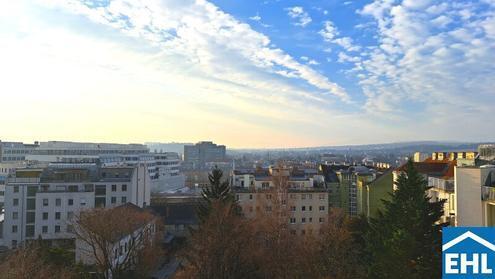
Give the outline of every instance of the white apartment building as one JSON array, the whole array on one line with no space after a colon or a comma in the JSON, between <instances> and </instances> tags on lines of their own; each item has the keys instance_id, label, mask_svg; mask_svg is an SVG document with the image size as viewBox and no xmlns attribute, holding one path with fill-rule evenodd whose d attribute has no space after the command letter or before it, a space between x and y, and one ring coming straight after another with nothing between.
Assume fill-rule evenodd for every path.
<instances>
[{"instance_id":1,"label":"white apartment building","mask_svg":"<svg viewBox=\"0 0 495 279\"><path fill-rule=\"evenodd\" d=\"M455 203L456 211L455 226L495 226L495 165L485 165L480 167L474 166L455 167Z\"/></svg>"},{"instance_id":2,"label":"white apartment building","mask_svg":"<svg viewBox=\"0 0 495 279\"><path fill-rule=\"evenodd\" d=\"M3 243L10 248L14 248L26 241L41 238L55 243L69 241L73 241L74 236L71 232L70 218L79 211L100 206L107 207L113 207L128 203L132 203L140 207L144 207L150 204L150 195L151 181L147 172L147 166L141 163L130 167L103 167L92 164L53 164L45 168L33 168L17 169L14 174L10 175L5 186L5 217L3 229Z\"/></svg>"}]
</instances>

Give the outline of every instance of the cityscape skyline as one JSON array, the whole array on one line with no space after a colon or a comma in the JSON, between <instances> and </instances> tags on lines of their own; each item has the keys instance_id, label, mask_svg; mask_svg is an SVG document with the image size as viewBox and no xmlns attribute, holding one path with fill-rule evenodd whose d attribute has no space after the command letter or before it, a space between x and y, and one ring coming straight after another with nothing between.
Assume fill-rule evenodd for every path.
<instances>
[{"instance_id":1,"label":"cityscape skyline","mask_svg":"<svg viewBox=\"0 0 495 279\"><path fill-rule=\"evenodd\" d=\"M42 0L38 1L7 1L0 10L0 74L4 77L0 87L2 103L15 104L2 107L4 115L15 115L15 121L4 121L0 136L7 140L29 141L33 139L108 142L197 141L208 139L237 148L280 148L394 142L413 140L440 140L479 142L494 141L495 137L487 123L495 97L490 81L495 77L495 27L495 3L489 0L454 3L447 1L314 1L310 3L299 1L174 1L57 1Z\"/></svg>"}]
</instances>

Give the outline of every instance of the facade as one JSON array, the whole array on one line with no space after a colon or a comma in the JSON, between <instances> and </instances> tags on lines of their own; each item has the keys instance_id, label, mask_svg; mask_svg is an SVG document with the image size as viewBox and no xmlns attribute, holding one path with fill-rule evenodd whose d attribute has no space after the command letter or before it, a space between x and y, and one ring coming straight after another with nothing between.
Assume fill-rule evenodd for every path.
<instances>
[{"instance_id":1,"label":"facade","mask_svg":"<svg viewBox=\"0 0 495 279\"><path fill-rule=\"evenodd\" d=\"M455 205L456 211L455 226L495 226L495 165L485 165L483 166L467 166L455 168Z\"/></svg>"},{"instance_id":2,"label":"facade","mask_svg":"<svg viewBox=\"0 0 495 279\"><path fill-rule=\"evenodd\" d=\"M196 210L197 206L203 199L201 195L193 193L175 193L173 194L164 194L154 195L151 200L151 207L153 211L161 217L167 234L176 237L187 237L190 232L190 228L197 228L198 220L196 214Z\"/></svg>"},{"instance_id":3,"label":"facade","mask_svg":"<svg viewBox=\"0 0 495 279\"><path fill-rule=\"evenodd\" d=\"M231 177L231 184L237 199L244 215L248 218L255 218L261 215L283 214L281 216L286 216L289 228L293 234L301 235L318 233L323 223L328 222L328 192L326 188L316 188L314 178L310 175L306 175L304 171L299 171L283 167L272 167L268 169L261 169L250 171L233 171Z\"/></svg>"},{"instance_id":4,"label":"facade","mask_svg":"<svg viewBox=\"0 0 495 279\"><path fill-rule=\"evenodd\" d=\"M226 147L223 145L218 145L208 141L203 141L193 145L184 145L184 162L188 167L196 169L205 167L207 163L216 162L224 162L226 158Z\"/></svg>"},{"instance_id":5,"label":"facade","mask_svg":"<svg viewBox=\"0 0 495 279\"><path fill-rule=\"evenodd\" d=\"M386 172L377 173L377 178L371 181L359 179L357 187L357 215L363 215L369 218L376 218L379 211L384 209L383 200L390 200L390 195L393 191L393 176L391 170L384 171Z\"/></svg>"},{"instance_id":6,"label":"facade","mask_svg":"<svg viewBox=\"0 0 495 279\"><path fill-rule=\"evenodd\" d=\"M423 161L429 157L427 153L417 152L415 152L413 156L413 162L421 162Z\"/></svg>"},{"instance_id":7,"label":"facade","mask_svg":"<svg viewBox=\"0 0 495 279\"><path fill-rule=\"evenodd\" d=\"M478 150L480 159L488 161L492 161L495 160L495 144L481 144L483 145L479 145Z\"/></svg>"},{"instance_id":8,"label":"facade","mask_svg":"<svg viewBox=\"0 0 495 279\"><path fill-rule=\"evenodd\" d=\"M132 203L140 207L149 206L151 182L147 173L147 168L145 164L141 164L131 167L104 167L93 164L54 164L45 168L33 168L17 169L14 174L10 175L5 186L5 201L4 244L12 249L24 242L39 238L50 240L54 243L74 240L71 231L70 218L79 211L101 206L106 207L113 207L128 203Z\"/></svg>"},{"instance_id":9,"label":"facade","mask_svg":"<svg viewBox=\"0 0 495 279\"><path fill-rule=\"evenodd\" d=\"M0 163L4 163L21 162L25 160L27 155L31 154L38 146L38 143L30 144L25 144L21 142L4 142L0 141Z\"/></svg>"}]
</instances>

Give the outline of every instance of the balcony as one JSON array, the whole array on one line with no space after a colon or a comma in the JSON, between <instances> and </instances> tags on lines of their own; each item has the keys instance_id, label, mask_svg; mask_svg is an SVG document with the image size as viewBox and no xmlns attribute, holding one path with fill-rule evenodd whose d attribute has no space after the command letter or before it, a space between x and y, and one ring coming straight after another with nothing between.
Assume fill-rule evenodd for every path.
<instances>
[{"instance_id":1,"label":"balcony","mask_svg":"<svg viewBox=\"0 0 495 279\"><path fill-rule=\"evenodd\" d=\"M428 177L428 186L438 189L448 192L454 192L454 182L450 180L445 180L440 178L432 177Z\"/></svg>"},{"instance_id":2,"label":"balcony","mask_svg":"<svg viewBox=\"0 0 495 279\"><path fill-rule=\"evenodd\" d=\"M495 187L484 186L480 186L482 187L482 200L484 201L488 201L495 202Z\"/></svg>"},{"instance_id":3,"label":"balcony","mask_svg":"<svg viewBox=\"0 0 495 279\"><path fill-rule=\"evenodd\" d=\"M7 180L8 183L39 183L40 181L41 180L37 177L9 177Z\"/></svg>"}]
</instances>

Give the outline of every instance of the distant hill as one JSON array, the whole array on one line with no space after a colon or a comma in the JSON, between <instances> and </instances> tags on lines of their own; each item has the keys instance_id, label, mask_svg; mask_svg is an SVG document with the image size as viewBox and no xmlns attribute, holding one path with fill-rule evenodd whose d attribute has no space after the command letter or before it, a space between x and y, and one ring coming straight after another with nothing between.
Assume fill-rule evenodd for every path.
<instances>
[{"instance_id":1,"label":"distant hill","mask_svg":"<svg viewBox=\"0 0 495 279\"><path fill-rule=\"evenodd\" d=\"M301 152L335 152L337 153L349 151L399 151L402 153L409 153L418 151L421 152L430 153L436 151L453 151L476 150L481 143L465 142L453 142L431 141L415 141L411 142L405 142L389 143L377 144L355 145L329 146L312 147L292 148L280 149L282 148L264 149L234 149L228 150L233 153L240 152L264 152L271 151L278 152L276 151Z\"/></svg>"}]
</instances>

